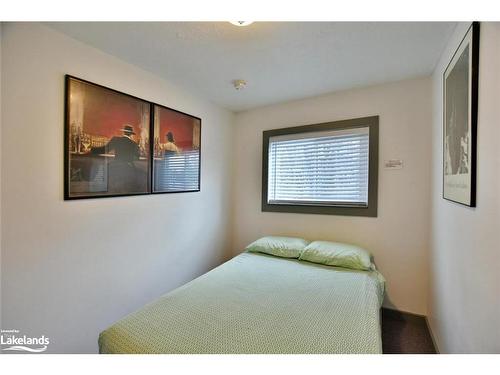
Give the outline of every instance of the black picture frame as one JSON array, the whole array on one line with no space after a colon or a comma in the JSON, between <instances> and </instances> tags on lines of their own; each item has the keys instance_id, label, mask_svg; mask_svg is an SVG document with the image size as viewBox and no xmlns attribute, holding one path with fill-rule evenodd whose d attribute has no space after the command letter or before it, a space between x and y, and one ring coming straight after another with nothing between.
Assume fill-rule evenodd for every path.
<instances>
[{"instance_id":1,"label":"black picture frame","mask_svg":"<svg viewBox=\"0 0 500 375\"><path fill-rule=\"evenodd\" d=\"M263 131L262 177L261 210L265 212L301 213L308 214L338 215L353 216L377 217L378 203L378 173L379 151L379 116L371 116L367 117L315 124L284 128ZM268 173L269 151L269 141L271 137L284 135L305 133L323 131L351 129L369 127L369 160L368 191L368 206L348 205L335 205L327 206L323 205L301 204L274 204L268 202Z\"/></svg>"},{"instance_id":2,"label":"black picture frame","mask_svg":"<svg viewBox=\"0 0 500 375\"><path fill-rule=\"evenodd\" d=\"M442 195L443 199L469 207L476 207L477 139L478 95L479 63L480 22L473 22L462 39L443 73L443 166Z\"/></svg>"},{"instance_id":3,"label":"black picture frame","mask_svg":"<svg viewBox=\"0 0 500 375\"><path fill-rule=\"evenodd\" d=\"M65 94L64 103L64 144L63 148L64 156L64 200L73 200L120 197L155 194L163 194L187 192L199 192L201 189L201 118L151 101L132 95L68 74L64 75L64 90ZM79 192L75 194L72 188L72 183L71 179L74 174L70 170L72 161L71 152L72 143L71 116L72 101L71 100L71 82L77 82L89 86L98 90L102 90L111 94L122 96L129 100L136 101L144 105L144 111L148 116L147 124L141 128L141 132L147 129L148 143L141 148L141 152L147 149L146 165L144 179L146 190L138 192L137 191L113 193L100 191L94 192ZM154 124L154 110L155 106L184 115L199 121L199 154L198 181L197 188L192 190L164 191L153 191L153 156L154 144L149 140L153 138ZM90 150L94 149L92 139ZM123 130L131 130L123 126ZM105 155L109 157L117 155Z\"/></svg>"}]
</instances>

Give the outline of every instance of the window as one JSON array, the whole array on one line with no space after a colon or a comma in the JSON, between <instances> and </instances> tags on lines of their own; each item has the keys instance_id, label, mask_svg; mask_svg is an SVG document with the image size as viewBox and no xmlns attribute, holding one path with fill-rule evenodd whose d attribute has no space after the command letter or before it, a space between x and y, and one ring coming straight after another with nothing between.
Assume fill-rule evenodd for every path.
<instances>
[{"instance_id":1,"label":"window","mask_svg":"<svg viewBox=\"0 0 500 375\"><path fill-rule=\"evenodd\" d=\"M264 132L263 181L263 194L262 211L269 211L368 216L377 216L378 134L378 117L364 118L290 128L272 130Z\"/></svg>"}]
</instances>

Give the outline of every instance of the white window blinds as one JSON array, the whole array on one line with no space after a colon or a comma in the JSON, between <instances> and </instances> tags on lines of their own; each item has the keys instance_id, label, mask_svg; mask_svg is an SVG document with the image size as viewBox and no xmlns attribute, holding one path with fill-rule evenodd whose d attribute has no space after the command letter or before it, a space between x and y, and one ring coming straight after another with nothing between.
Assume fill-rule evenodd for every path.
<instances>
[{"instance_id":1,"label":"white window blinds","mask_svg":"<svg viewBox=\"0 0 500 375\"><path fill-rule=\"evenodd\" d=\"M268 204L343 205L368 206L369 137L369 127L339 130L304 133L270 137L269 141L268 170Z\"/></svg>"}]
</instances>

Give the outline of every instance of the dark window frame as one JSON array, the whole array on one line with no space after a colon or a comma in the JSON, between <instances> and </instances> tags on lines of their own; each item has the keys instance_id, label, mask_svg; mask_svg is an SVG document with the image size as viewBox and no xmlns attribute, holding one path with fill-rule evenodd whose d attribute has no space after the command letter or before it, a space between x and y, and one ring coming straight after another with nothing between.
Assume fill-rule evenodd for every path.
<instances>
[{"instance_id":1,"label":"dark window frame","mask_svg":"<svg viewBox=\"0 0 500 375\"><path fill-rule=\"evenodd\" d=\"M372 116L360 118L308 125L268 130L263 132L262 180L262 211L267 212L275 212L298 213L354 216L377 217L378 197L378 171L379 149L379 116ZM369 127L369 165L368 188L368 206L324 205L300 204L276 204L268 203L268 168L269 146L269 139L275 136L306 133L321 131L351 129Z\"/></svg>"}]
</instances>

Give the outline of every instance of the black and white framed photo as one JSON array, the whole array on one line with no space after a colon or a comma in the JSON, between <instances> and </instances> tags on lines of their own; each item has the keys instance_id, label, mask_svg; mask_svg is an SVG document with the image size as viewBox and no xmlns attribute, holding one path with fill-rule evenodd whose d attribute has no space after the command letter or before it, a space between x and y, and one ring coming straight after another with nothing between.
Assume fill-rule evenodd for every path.
<instances>
[{"instance_id":1,"label":"black and white framed photo","mask_svg":"<svg viewBox=\"0 0 500 375\"><path fill-rule=\"evenodd\" d=\"M476 145L478 93L479 41L479 22L473 22L457 49L446 69L443 76L444 86L444 101L443 105L444 115L443 138L443 198L452 201L475 208L476 200Z\"/></svg>"}]
</instances>

